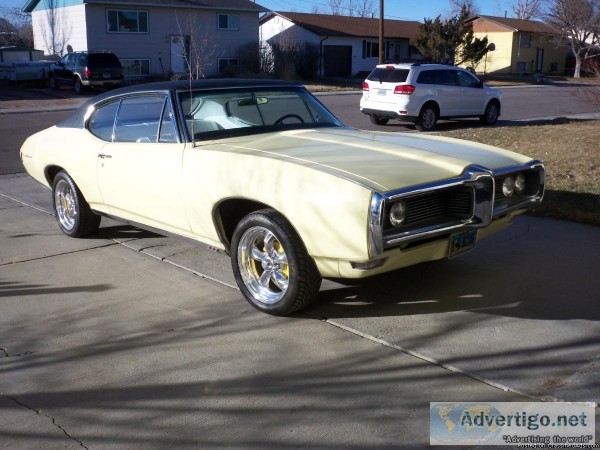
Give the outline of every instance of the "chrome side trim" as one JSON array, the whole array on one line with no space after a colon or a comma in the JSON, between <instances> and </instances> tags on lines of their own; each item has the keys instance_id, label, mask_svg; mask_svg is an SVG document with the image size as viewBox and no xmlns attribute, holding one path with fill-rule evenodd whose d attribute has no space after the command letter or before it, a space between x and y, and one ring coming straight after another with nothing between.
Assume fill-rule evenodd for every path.
<instances>
[{"instance_id":1,"label":"chrome side trim","mask_svg":"<svg viewBox=\"0 0 600 450\"><path fill-rule=\"evenodd\" d=\"M370 259L376 257L382 254L384 249L383 244L383 224L384 202L384 196L377 192L372 193L369 215L369 229L368 240L369 238L368 247Z\"/></svg>"}]
</instances>

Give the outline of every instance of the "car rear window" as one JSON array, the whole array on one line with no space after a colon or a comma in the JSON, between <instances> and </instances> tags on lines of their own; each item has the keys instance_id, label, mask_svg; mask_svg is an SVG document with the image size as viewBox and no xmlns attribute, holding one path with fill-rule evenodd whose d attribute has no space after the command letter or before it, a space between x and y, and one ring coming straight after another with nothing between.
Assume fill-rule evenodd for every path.
<instances>
[{"instance_id":1,"label":"car rear window","mask_svg":"<svg viewBox=\"0 0 600 450\"><path fill-rule=\"evenodd\" d=\"M89 56L90 64L96 66L110 67L113 66L120 66L120 62L114 54L110 53L99 53L97 54L90 54Z\"/></svg>"},{"instance_id":2,"label":"car rear window","mask_svg":"<svg viewBox=\"0 0 600 450\"><path fill-rule=\"evenodd\" d=\"M367 78L370 81L384 82L397 83L406 82L409 73L408 69L379 68L378 68L375 68Z\"/></svg>"}]
</instances>

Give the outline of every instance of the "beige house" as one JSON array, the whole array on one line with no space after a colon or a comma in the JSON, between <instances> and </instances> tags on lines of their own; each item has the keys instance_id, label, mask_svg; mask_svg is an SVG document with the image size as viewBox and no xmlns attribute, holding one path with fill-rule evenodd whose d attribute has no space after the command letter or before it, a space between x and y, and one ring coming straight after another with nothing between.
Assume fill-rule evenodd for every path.
<instances>
[{"instance_id":1,"label":"beige house","mask_svg":"<svg viewBox=\"0 0 600 450\"><path fill-rule=\"evenodd\" d=\"M490 51L487 55L474 69L479 73L534 74L532 73L560 74L564 73L568 50L567 46L560 38L560 34L550 26L538 21L480 15L471 19L475 36L479 38L487 37L489 42L495 46L494 51Z\"/></svg>"}]
</instances>

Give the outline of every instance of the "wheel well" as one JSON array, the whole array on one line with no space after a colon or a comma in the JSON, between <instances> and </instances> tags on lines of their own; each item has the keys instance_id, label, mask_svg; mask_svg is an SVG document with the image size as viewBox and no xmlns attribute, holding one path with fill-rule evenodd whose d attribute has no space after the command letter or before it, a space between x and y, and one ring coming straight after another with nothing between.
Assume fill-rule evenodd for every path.
<instances>
[{"instance_id":1,"label":"wheel well","mask_svg":"<svg viewBox=\"0 0 600 450\"><path fill-rule=\"evenodd\" d=\"M234 198L236 199L228 199L223 201L216 206L213 212L213 217L217 230L222 241L228 251L235 228L242 218L251 213L266 208L270 208L270 206L263 203L247 199Z\"/></svg>"},{"instance_id":2,"label":"wheel well","mask_svg":"<svg viewBox=\"0 0 600 450\"><path fill-rule=\"evenodd\" d=\"M421 112L425 106L432 106L435 110L438 117L439 119L440 114L440 110L439 106L436 102L432 100L428 100L428 101L424 103L420 111Z\"/></svg>"},{"instance_id":3,"label":"wheel well","mask_svg":"<svg viewBox=\"0 0 600 450\"><path fill-rule=\"evenodd\" d=\"M53 182L54 179L59 172L64 170L64 169L58 166L47 166L45 170L45 176L47 181L50 186L52 186Z\"/></svg>"},{"instance_id":4,"label":"wheel well","mask_svg":"<svg viewBox=\"0 0 600 450\"><path fill-rule=\"evenodd\" d=\"M502 112L501 111L501 104L499 100L495 98L492 98L488 103L488 104L495 103L498 109L498 113Z\"/></svg>"}]
</instances>

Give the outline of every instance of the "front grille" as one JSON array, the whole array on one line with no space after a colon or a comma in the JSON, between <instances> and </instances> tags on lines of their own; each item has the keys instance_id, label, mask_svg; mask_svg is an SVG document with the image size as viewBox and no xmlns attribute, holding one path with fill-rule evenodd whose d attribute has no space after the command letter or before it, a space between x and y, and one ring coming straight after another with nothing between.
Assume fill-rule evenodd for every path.
<instances>
[{"instance_id":1,"label":"front grille","mask_svg":"<svg viewBox=\"0 0 600 450\"><path fill-rule=\"evenodd\" d=\"M406 206L406 218L403 225L400 229L408 229L422 225L429 225L437 223L444 223L452 221L469 219L473 213L473 189L461 186L445 190L441 190L403 199ZM387 216L385 223L389 225L389 210L394 202L390 202L387 208ZM393 230L400 230L397 227ZM392 228L390 224L387 228Z\"/></svg>"}]
</instances>

